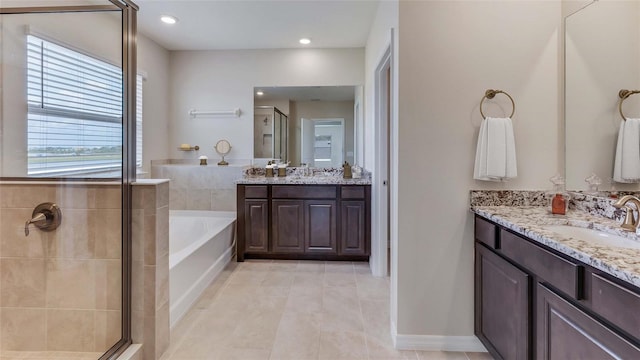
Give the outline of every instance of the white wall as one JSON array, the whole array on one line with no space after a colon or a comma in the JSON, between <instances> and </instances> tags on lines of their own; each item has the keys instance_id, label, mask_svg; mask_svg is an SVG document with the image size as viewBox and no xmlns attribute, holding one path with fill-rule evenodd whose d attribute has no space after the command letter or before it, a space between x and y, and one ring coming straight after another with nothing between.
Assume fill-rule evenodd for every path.
<instances>
[{"instance_id":1,"label":"white wall","mask_svg":"<svg viewBox=\"0 0 640 360\"><path fill-rule=\"evenodd\" d=\"M398 177L397 303L397 327L399 344L411 340L405 335L418 335L410 339L424 343L436 339L430 335L459 336L457 344L473 344L473 216L469 210L469 189L543 189L549 187L548 179L558 170L558 155L562 148L558 141L559 71L561 52L559 40L562 29L561 2L533 1L430 1L424 2L402 1L399 7L399 58ZM513 119L518 160L518 178L507 183L488 183L472 180L473 166L478 130L481 119L478 106L487 88L503 89L513 95L517 108ZM484 110L491 114L501 115L499 107L491 106ZM507 100L495 98L497 103L510 107Z\"/></svg>"},{"instance_id":2,"label":"white wall","mask_svg":"<svg viewBox=\"0 0 640 360\"><path fill-rule=\"evenodd\" d=\"M219 158L213 149L214 144L222 138L230 141L232 148L229 159L253 159L253 90L255 86L305 86L360 85L364 83L364 49L282 49L276 50L179 51L171 53L170 129L168 146L171 158L195 158L199 155ZM241 117L200 117L191 120L187 114L190 109L203 110L228 110L239 107L242 112ZM183 143L199 145L201 149L198 154L192 152L178 152L177 147Z\"/></svg>"},{"instance_id":3,"label":"white wall","mask_svg":"<svg viewBox=\"0 0 640 360\"><path fill-rule=\"evenodd\" d=\"M169 95L170 89L169 74L170 52L140 33L137 39L138 69L147 76L143 84L143 165L142 172L150 173L150 160L169 159Z\"/></svg>"}]
</instances>

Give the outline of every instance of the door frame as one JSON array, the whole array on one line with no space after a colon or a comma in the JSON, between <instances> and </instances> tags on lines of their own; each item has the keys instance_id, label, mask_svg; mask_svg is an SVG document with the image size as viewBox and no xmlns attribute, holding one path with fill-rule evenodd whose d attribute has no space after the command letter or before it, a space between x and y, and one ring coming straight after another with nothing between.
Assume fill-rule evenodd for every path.
<instances>
[{"instance_id":1,"label":"door frame","mask_svg":"<svg viewBox=\"0 0 640 360\"><path fill-rule=\"evenodd\" d=\"M394 273L393 267L394 261L389 262L389 249L386 241L390 240L391 256L395 253L393 220L394 216L393 195L396 188L395 181L389 181L395 177L393 171L395 165L394 156L394 147L396 142L394 138L394 79L393 62L394 34L392 29L391 39L379 61L374 74L374 143L375 149L374 170L372 180L372 225L371 271L373 275L379 277L385 277Z\"/></svg>"}]
</instances>

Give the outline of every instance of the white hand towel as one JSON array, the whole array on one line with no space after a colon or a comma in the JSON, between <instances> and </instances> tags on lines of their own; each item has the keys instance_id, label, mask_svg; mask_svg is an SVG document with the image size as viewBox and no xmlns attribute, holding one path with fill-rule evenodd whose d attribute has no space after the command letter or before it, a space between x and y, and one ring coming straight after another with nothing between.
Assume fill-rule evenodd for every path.
<instances>
[{"instance_id":1,"label":"white hand towel","mask_svg":"<svg viewBox=\"0 0 640 360\"><path fill-rule=\"evenodd\" d=\"M630 118L625 121L622 121L619 128L614 166L614 181L624 183L633 183L640 182L640 119Z\"/></svg>"},{"instance_id":2,"label":"white hand towel","mask_svg":"<svg viewBox=\"0 0 640 360\"><path fill-rule=\"evenodd\" d=\"M515 142L513 132L512 122L510 118L493 118L487 117L481 124L478 139L475 164L474 169L474 179L489 181L504 181L517 176L517 168L515 148Z\"/></svg>"}]
</instances>

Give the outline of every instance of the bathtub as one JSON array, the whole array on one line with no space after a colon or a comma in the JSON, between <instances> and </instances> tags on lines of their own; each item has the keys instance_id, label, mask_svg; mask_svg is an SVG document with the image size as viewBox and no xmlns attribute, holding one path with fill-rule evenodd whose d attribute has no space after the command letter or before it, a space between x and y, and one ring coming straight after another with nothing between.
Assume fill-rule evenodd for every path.
<instances>
[{"instance_id":1,"label":"bathtub","mask_svg":"<svg viewBox=\"0 0 640 360\"><path fill-rule=\"evenodd\" d=\"M228 211L207 211L171 210L169 238L170 248L169 260L170 288L170 323L172 327L182 318L203 292L221 272L231 259L234 252L234 245L236 213Z\"/></svg>"}]
</instances>

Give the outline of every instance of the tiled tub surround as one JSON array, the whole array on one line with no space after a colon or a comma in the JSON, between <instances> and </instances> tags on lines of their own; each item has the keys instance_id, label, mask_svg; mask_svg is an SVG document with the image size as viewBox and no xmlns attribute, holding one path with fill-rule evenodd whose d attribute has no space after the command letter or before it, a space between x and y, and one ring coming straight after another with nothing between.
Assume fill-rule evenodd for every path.
<instances>
[{"instance_id":1,"label":"tiled tub surround","mask_svg":"<svg viewBox=\"0 0 640 360\"><path fill-rule=\"evenodd\" d=\"M312 175L308 176L304 176L305 169L301 167L287 167L286 172L287 176L283 177L273 176L275 177L265 177L265 168L259 168L251 167L244 170L242 178L235 182L241 184L308 184L363 185L371 185L371 177L369 172L363 171L362 177L357 179L343 179L343 168L310 168ZM275 173L278 170L274 169Z\"/></svg>"},{"instance_id":2,"label":"tiled tub surround","mask_svg":"<svg viewBox=\"0 0 640 360\"><path fill-rule=\"evenodd\" d=\"M636 234L627 232L622 230L618 221L591 214L580 210L570 210L564 216L552 215L546 206L473 206L472 211L481 216L525 236L589 265L636 286L640 286L640 250L625 248L616 248L589 243L580 239L561 235L545 229L544 225L568 225L595 229L619 235L638 241L640 240Z\"/></svg>"},{"instance_id":3,"label":"tiled tub surround","mask_svg":"<svg viewBox=\"0 0 640 360\"><path fill-rule=\"evenodd\" d=\"M155 360L161 357L169 345L169 312L170 308L169 297L169 180L140 180L134 184L132 192L132 335L133 343L142 343L143 360Z\"/></svg>"},{"instance_id":4,"label":"tiled tub surround","mask_svg":"<svg viewBox=\"0 0 640 360\"><path fill-rule=\"evenodd\" d=\"M24 356L43 356L40 358L69 358L67 352L86 353L87 357L96 358L119 340L121 336L121 190L119 183L84 183L2 182L0 189L0 358L18 357L16 351L24 352ZM24 233L24 225L36 205L46 201L58 203L64 216L60 228L50 233L33 228L27 238Z\"/></svg>"},{"instance_id":5,"label":"tiled tub surround","mask_svg":"<svg viewBox=\"0 0 640 360\"><path fill-rule=\"evenodd\" d=\"M197 210L236 211L236 196L235 181L242 177L244 166L231 165L218 167L212 158L209 165L205 166L194 164L167 164L168 160L152 161L151 178L170 180L170 204L171 210Z\"/></svg>"}]
</instances>

